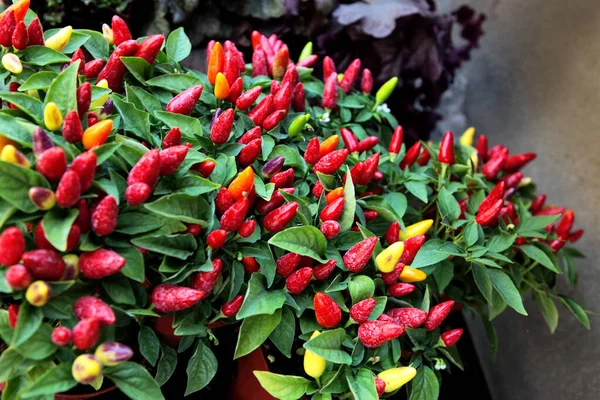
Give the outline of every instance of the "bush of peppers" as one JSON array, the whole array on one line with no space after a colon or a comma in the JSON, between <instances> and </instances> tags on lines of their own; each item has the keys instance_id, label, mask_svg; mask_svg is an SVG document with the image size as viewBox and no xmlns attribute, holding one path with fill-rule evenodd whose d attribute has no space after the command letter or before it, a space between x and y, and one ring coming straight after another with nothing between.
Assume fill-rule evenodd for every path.
<instances>
[{"instance_id":1,"label":"bush of peppers","mask_svg":"<svg viewBox=\"0 0 600 400\"><path fill-rule=\"evenodd\" d=\"M584 325L590 326L585 311L577 302L556 292L556 278L562 271L570 284L577 278L572 261L581 254L566 245L582 236L582 230L574 230L574 211L545 204L545 195L534 196L534 185L520 171L536 154L512 154L501 144L489 148L484 134L474 143L474 129L469 129L457 141L449 131L440 143L417 143L406 149L401 126L386 110L385 101L398 81L393 77L372 95L372 77L357 59L340 75L329 57L323 59L324 82L313 76L311 67L318 61L308 45L295 63L282 41L253 32L253 60L248 65L233 43L209 43L206 74L179 66L192 48L183 30L133 40L124 21L117 16L100 32L67 28L45 31L24 0L18 1L0 16L2 52L0 130L0 338L4 344L0 358L0 382L5 382L3 399L45 398L87 384L90 392L112 383L132 399L162 399L161 386L172 376L180 353L189 353L187 395L209 386L219 362L210 349L219 344L212 332L218 326L239 324L235 359L251 353L267 342L283 357L304 365L294 376L259 370L255 375L267 392L280 399L385 398L404 391L411 399L436 399L444 368L463 368L455 345L463 331L444 322L452 309L461 307L480 314L495 348L495 335L490 321L508 306L526 316L521 297L531 291L553 331L558 321L556 303L567 307Z\"/></svg>"}]
</instances>

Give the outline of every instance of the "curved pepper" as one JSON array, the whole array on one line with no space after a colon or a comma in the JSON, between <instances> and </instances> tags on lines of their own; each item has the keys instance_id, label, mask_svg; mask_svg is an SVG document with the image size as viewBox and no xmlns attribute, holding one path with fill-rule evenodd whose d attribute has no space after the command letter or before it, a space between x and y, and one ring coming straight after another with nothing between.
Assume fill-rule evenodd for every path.
<instances>
[{"instance_id":1,"label":"curved pepper","mask_svg":"<svg viewBox=\"0 0 600 400\"><path fill-rule=\"evenodd\" d=\"M63 28L56 33L45 41L45 46L53 49L58 51L62 51L67 45L70 39L72 34L72 29L71 25Z\"/></svg>"},{"instance_id":2,"label":"curved pepper","mask_svg":"<svg viewBox=\"0 0 600 400\"><path fill-rule=\"evenodd\" d=\"M113 127L113 121L109 119L104 120L99 122L88 128L83 132L82 141L85 149L89 150L95 147L103 144L107 139Z\"/></svg>"},{"instance_id":3,"label":"curved pepper","mask_svg":"<svg viewBox=\"0 0 600 400\"><path fill-rule=\"evenodd\" d=\"M464 146L472 146L475 133L475 129L474 127L470 127L465 130L465 132L461 135L460 140L460 144Z\"/></svg>"},{"instance_id":4,"label":"curved pepper","mask_svg":"<svg viewBox=\"0 0 600 400\"><path fill-rule=\"evenodd\" d=\"M373 109L385 102L389 97L396 87L398 83L398 77L393 77L384 83L376 93L376 101Z\"/></svg>"},{"instance_id":5,"label":"curved pepper","mask_svg":"<svg viewBox=\"0 0 600 400\"><path fill-rule=\"evenodd\" d=\"M297 117L290 125L288 129L288 133L290 136L294 136L300 134L310 119L310 114L305 114ZM317 156L318 158L319 152L319 147L318 147L316 151ZM317 147L318 143L318 139L317 142Z\"/></svg>"},{"instance_id":6,"label":"curved pepper","mask_svg":"<svg viewBox=\"0 0 600 400\"><path fill-rule=\"evenodd\" d=\"M412 367L399 367L386 370L378 374L378 378L379 378L385 382L385 387L384 392L389 393L393 392L412 380L416 376L417 370Z\"/></svg>"},{"instance_id":7,"label":"curved pepper","mask_svg":"<svg viewBox=\"0 0 600 400\"><path fill-rule=\"evenodd\" d=\"M398 263L402 256L404 249L404 243L399 241L392 244L387 248L382 251L375 259L375 264L380 272L387 273L392 272Z\"/></svg>"},{"instance_id":8,"label":"curved pepper","mask_svg":"<svg viewBox=\"0 0 600 400\"><path fill-rule=\"evenodd\" d=\"M421 282L427 278L427 274L419 269L414 268L410 268L407 264L402 271L399 277L400 280L405 283L410 283Z\"/></svg>"},{"instance_id":9,"label":"curved pepper","mask_svg":"<svg viewBox=\"0 0 600 400\"><path fill-rule=\"evenodd\" d=\"M326 368L326 360L313 352L309 350L305 350L304 358L303 363L306 374L314 378L319 378L324 372ZM309 339L313 339L320 335L320 331L315 330Z\"/></svg>"},{"instance_id":10,"label":"curved pepper","mask_svg":"<svg viewBox=\"0 0 600 400\"><path fill-rule=\"evenodd\" d=\"M359 149L359 142L352 131L350 129L346 128L341 128L340 133L341 136L344 142L346 149L351 153L357 152Z\"/></svg>"},{"instance_id":11,"label":"curved pepper","mask_svg":"<svg viewBox=\"0 0 600 400\"><path fill-rule=\"evenodd\" d=\"M481 210L481 206L475 220L479 225L484 226L493 225L498 219L502 210L504 201L502 199L498 199L495 203L493 203L489 208Z\"/></svg>"},{"instance_id":12,"label":"curved pepper","mask_svg":"<svg viewBox=\"0 0 600 400\"><path fill-rule=\"evenodd\" d=\"M406 227L406 231L400 231L399 236L399 240L404 241L415 236L420 235L424 235L432 226L434 221L431 219L427 219Z\"/></svg>"}]
</instances>

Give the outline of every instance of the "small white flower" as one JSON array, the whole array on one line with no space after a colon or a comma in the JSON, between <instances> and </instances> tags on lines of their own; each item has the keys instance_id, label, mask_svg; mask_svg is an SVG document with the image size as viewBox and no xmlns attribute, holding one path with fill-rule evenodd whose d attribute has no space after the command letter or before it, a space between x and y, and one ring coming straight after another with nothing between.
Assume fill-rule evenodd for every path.
<instances>
[{"instance_id":1,"label":"small white flower","mask_svg":"<svg viewBox=\"0 0 600 400\"><path fill-rule=\"evenodd\" d=\"M321 122L326 123L330 122L330 119L329 114L330 113L326 112L322 114L320 118Z\"/></svg>"},{"instance_id":2,"label":"small white flower","mask_svg":"<svg viewBox=\"0 0 600 400\"><path fill-rule=\"evenodd\" d=\"M434 358L435 362L434 369L439 371L440 370L444 370L448 367L447 366L444 360L440 358Z\"/></svg>"},{"instance_id":3,"label":"small white flower","mask_svg":"<svg viewBox=\"0 0 600 400\"><path fill-rule=\"evenodd\" d=\"M387 105L388 104L384 103L380 105L376 108L377 113L378 112L381 112L390 113L391 110L390 109Z\"/></svg>"}]
</instances>

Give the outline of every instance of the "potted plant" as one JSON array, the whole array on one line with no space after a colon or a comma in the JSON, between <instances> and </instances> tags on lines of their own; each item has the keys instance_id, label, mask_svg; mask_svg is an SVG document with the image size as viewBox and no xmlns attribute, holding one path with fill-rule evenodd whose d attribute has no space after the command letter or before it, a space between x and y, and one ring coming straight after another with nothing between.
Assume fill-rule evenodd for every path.
<instances>
[{"instance_id":1,"label":"potted plant","mask_svg":"<svg viewBox=\"0 0 600 400\"><path fill-rule=\"evenodd\" d=\"M294 63L284 42L253 32L254 55L248 65L232 42L208 44L208 74L183 68L180 64L192 48L183 30L133 41L126 24L117 16L103 33L67 28L43 34L40 22L21 0L0 17L4 90L0 94L7 107L1 110L0 193L1 226L0 241L0 337L4 345L0 359L0 382L5 382L3 398L43 398L57 394L93 397L114 386L133 399L164 399L161 386L173 380L186 395L202 390L221 395L235 377L234 361L252 354L254 376L270 396L289 400L303 397L375 399L405 392L412 398L437 399L443 369L462 366L454 346L463 327L445 325L446 316L457 305L479 313L494 339L490 320L509 306L526 315L521 296L532 291L552 330L557 325L555 301L567 307L586 326L590 321L576 301L556 293L555 284L562 267L569 282L574 282L573 260L580 253L564 245L577 240L583 232L573 230L574 212L544 205L545 196L535 196L533 184L518 171L536 155L512 155L500 144L489 149L484 135L473 148L473 129L456 141L449 132L440 143L418 143L406 150L399 124L383 105L398 83L393 77L372 95L372 79L357 59L339 76L330 59L324 58L325 83L311 74L316 59L307 47ZM235 347L231 358L221 351Z\"/></svg>"}]
</instances>

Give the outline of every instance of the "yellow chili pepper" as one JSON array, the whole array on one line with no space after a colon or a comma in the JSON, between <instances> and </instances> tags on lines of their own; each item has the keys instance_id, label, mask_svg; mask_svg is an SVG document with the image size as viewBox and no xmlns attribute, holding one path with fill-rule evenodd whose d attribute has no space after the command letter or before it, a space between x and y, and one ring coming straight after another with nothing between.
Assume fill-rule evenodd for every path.
<instances>
[{"instance_id":1,"label":"yellow chili pepper","mask_svg":"<svg viewBox=\"0 0 600 400\"><path fill-rule=\"evenodd\" d=\"M6 53L2 58L2 64L5 69L10 72L16 75L20 74L23 70L23 67L19 57L15 54L11 53Z\"/></svg>"},{"instance_id":2,"label":"yellow chili pepper","mask_svg":"<svg viewBox=\"0 0 600 400\"><path fill-rule=\"evenodd\" d=\"M379 271L385 273L392 272L399 261L401 257L404 250L404 242L399 241L392 244L378 255L375 260L375 263Z\"/></svg>"},{"instance_id":3,"label":"yellow chili pepper","mask_svg":"<svg viewBox=\"0 0 600 400\"><path fill-rule=\"evenodd\" d=\"M393 77L383 84L376 93L376 101L373 110L378 106L385 102L389 97L393 91L396 87L398 82L398 77Z\"/></svg>"},{"instance_id":4,"label":"yellow chili pepper","mask_svg":"<svg viewBox=\"0 0 600 400\"><path fill-rule=\"evenodd\" d=\"M88 128L83 132L82 141L85 149L89 150L97 146L104 144L108 137L113 127L113 121L109 119L106 119L99 122Z\"/></svg>"},{"instance_id":5,"label":"yellow chili pepper","mask_svg":"<svg viewBox=\"0 0 600 400\"><path fill-rule=\"evenodd\" d=\"M236 201L248 195L254 184L254 172L251 166L248 166L241 172L238 175L230 184L228 188L229 192Z\"/></svg>"},{"instance_id":6,"label":"yellow chili pepper","mask_svg":"<svg viewBox=\"0 0 600 400\"><path fill-rule=\"evenodd\" d=\"M460 141L461 145L466 146L472 146L475 132L475 128L473 127L469 127L469 128L465 130L465 131L460 138Z\"/></svg>"},{"instance_id":7,"label":"yellow chili pepper","mask_svg":"<svg viewBox=\"0 0 600 400\"><path fill-rule=\"evenodd\" d=\"M324 373L326 366L326 360L313 352L306 349L304 357L304 369L306 374L314 378L318 378ZM310 339L312 339L320 335L320 331L314 331Z\"/></svg>"},{"instance_id":8,"label":"yellow chili pepper","mask_svg":"<svg viewBox=\"0 0 600 400\"><path fill-rule=\"evenodd\" d=\"M93 382L101 376L102 370L102 366L98 359L94 355L90 354L82 354L75 359L72 366L72 374L74 379L78 382L82 384L89 384Z\"/></svg>"},{"instance_id":9,"label":"yellow chili pepper","mask_svg":"<svg viewBox=\"0 0 600 400\"><path fill-rule=\"evenodd\" d=\"M109 46L113 44L114 44L114 38L113 31L109 25L105 24L103 24L102 27L102 32L104 37L107 41L109 45Z\"/></svg>"},{"instance_id":10,"label":"yellow chili pepper","mask_svg":"<svg viewBox=\"0 0 600 400\"><path fill-rule=\"evenodd\" d=\"M399 240L403 241L415 236L424 234L430 229L434 222L431 218L427 220L424 220L414 224L406 227L406 232L400 230L399 235Z\"/></svg>"},{"instance_id":11,"label":"yellow chili pepper","mask_svg":"<svg viewBox=\"0 0 600 400\"><path fill-rule=\"evenodd\" d=\"M2 149L0 153L0 160L20 165L26 168L30 168L30 163L26 156L19 151L16 147L10 144L6 144Z\"/></svg>"},{"instance_id":12,"label":"yellow chili pepper","mask_svg":"<svg viewBox=\"0 0 600 400\"><path fill-rule=\"evenodd\" d=\"M103 106L109 98L109 94L108 93L104 95L103 95L99 98L91 102L90 107L91 108L95 108ZM107 89L108 87L108 83L106 79L103 79L98 82L97 82L95 86L96 86Z\"/></svg>"},{"instance_id":13,"label":"yellow chili pepper","mask_svg":"<svg viewBox=\"0 0 600 400\"><path fill-rule=\"evenodd\" d=\"M417 372L415 368L411 367L399 367L386 370L378 374L378 377L383 380L386 384L385 388L385 392L388 393L392 392L398 389L410 381L415 377Z\"/></svg>"},{"instance_id":14,"label":"yellow chili pepper","mask_svg":"<svg viewBox=\"0 0 600 400\"><path fill-rule=\"evenodd\" d=\"M57 131L61 128L63 121L63 117L57 105L53 102L49 102L44 109L44 122L47 128L51 131Z\"/></svg>"},{"instance_id":15,"label":"yellow chili pepper","mask_svg":"<svg viewBox=\"0 0 600 400\"><path fill-rule=\"evenodd\" d=\"M414 268L410 268L410 266L405 266L399 278L402 282L409 283L421 282L427 278L427 274L419 269Z\"/></svg>"},{"instance_id":16,"label":"yellow chili pepper","mask_svg":"<svg viewBox=\"0 0 600 400\"><path fill-rule=\"evenodd\" d=\"M339 84L343 79L344 75L343 73L338 73L337 77L338 81Z\"/></svg>"},{"instance_id":17,"label":"yellow chili pepper","mask_svg":"<svg viewBox=\"0 0 600 400\"><path fill-rule=\"evenodd\" d=\"M44 281L39 280L34 282L28 287L25 295L28 302L32 305L36 307L41 307L47 304L50 299L51 291L51 287Z\"/></svg>"},{"instance_id":18,"label":"yellow chili pepper","mask_svg":"<svg viewBox=\"0 0 600 400\"><path fill-rule=\"evenodd\" d=\"M531 184L532 182L532 178L530 177L523 177L517 186L519 187L519 188L527 186Z\"/></svg>"},{"instance_id":19,"label":"yellow chili pepper","mask_svg":"<svg viewBox=\"0 0 600 400\"><path fill-rule=\"evenodd\" d=\"M53 49L58 51L62 51L67 45L69 41L72 34L72 29L71 25L63 28L56 33L45 41L45 46Z\"/></svg>"},{"instance_id":20,"label":"yellow chili pepper","mask_svg":"<svg viewBox=\"0 0 600 400\"><path fill-rule=\"evenodd\" d=\"M226 77L222 72L218 72L216 76L214 90L214 94L217 99L222 100L228 97L230 91L230 87Z\"/></svg>"}]
</instances>

